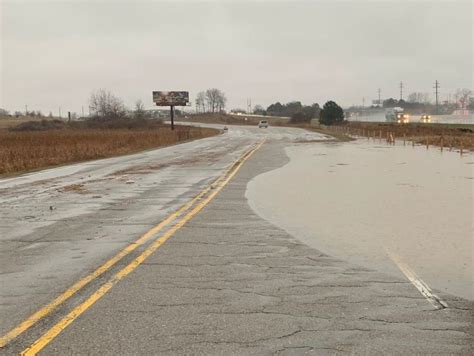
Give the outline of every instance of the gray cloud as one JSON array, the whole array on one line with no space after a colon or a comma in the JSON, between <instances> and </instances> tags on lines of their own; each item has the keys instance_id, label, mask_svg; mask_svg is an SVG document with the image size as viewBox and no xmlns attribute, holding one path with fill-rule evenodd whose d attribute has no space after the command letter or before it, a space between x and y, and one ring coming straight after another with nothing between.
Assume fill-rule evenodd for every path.
<instances>
[{"instance_id":1,"label":"gray cloud","mask_svg":"<svg viewBox=\"0 0 474 356\"><path fill-rule=\"evenodd\" d=\"M458 87L472 87L472 3L468 1L409 1L399 2L344 1L218 1L212 2L190 1L157 2L63 1L3 1L1 23L1 82L0 105L12 110L22 109L26 103L32 109L57 111L57 107L79 112L93 89L104 87L123 97L129 106L140 97L151 107L151 91L161 89L190 90L192 97L197 91L210 87L219 87L228 94L230 107L244 107L248 97L253 103L267 105L277 100L284 102L299 99L308 103L333 99L346 105L374 98L378 87L382 88L384 97L398 96L397 82L404 80L407 93L414 91L432 92L432 83L438 78L444 95Z\"/></svg>"}]
</instances>

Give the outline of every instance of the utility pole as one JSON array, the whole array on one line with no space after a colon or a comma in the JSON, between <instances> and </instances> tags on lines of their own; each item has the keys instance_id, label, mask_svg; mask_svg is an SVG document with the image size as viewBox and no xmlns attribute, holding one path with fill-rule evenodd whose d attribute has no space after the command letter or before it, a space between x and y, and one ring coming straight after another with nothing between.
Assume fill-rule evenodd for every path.
<instances>
[{"instance_id":1,"label":"utility pole","mask_svg":"<svg viewBox=\"0 0 474 356\"><path fill-rule=\"evenodd\" d=\"M84 106L80 107L82 108L82 117L84 117Z\"/></svg>"},{"instance_id":2,"label":"utility pole","mask_svg":"<svg viewBox=\"0 0 474 356\"><path fill-rule=\"evenodd\" d=\"M251 99L247 99L247 113L250 114L251 114Z\"/></svg>"},{"instance_id":3,"label":"utility pole","mask_svg":"<svg viewBox=\"0 0 474 356\"><path fill-rule=\"evenodd\" d=\"M29 106L25 105L25 116L29 115L28 114L28 107Z\"/></svg>"},{"instance_id":4,"label":"utility pole","mask_svg":"<svg viewBox=\"0 0 474 356\"><path fill-rule=\"evenodd\" d=\"M401 81L399 85L400 91L400 100L403 100L403 91L404 85L402 81Z\"/></svg>"},{"instance_id":5,"label":"utility pole","mask_svg":"<svg viewBox=\"0 0 474 356\"><path fill-rule=\"evenodd\" d=\"M379 106L382 106L381 99L381 90L379 87L378 92L378 102Z\"/></svg>"},{"instance_id":6,"label":"utility pole","mask_svg":"<svg viewBox=\"0 0 474 356\"><path fill-rule=\"evenodd\" d=\"M436 114L439 114L439 107L438 103L439 91L440 84L436 79L435 84L433 88L435 89L436 106Z\"/></svg>"},{"instance_id":7,"label":"utility pole","mask_svg":"<svg viewBox=\"0 0 474 356\"><path fill-rule=\"evenodd\" d=\"M175 126L174 125L174 107L172 104L170 107L170 112L171 126L171 130L174 130Z\"/></svg>"},{"instance_id":8,"label":"utility pole","mask_svg":"<svg viewBox=\"0 0 474 356\"><path fill-rule=\"evenodd\" d=\"M363 97L362 100L362 107L365 108L365 97Z\"/></svg>"},{"instance_id":9,"label":"utility pole","mask_svg":"<svg viewBox=\"0 0 474 356\"><path fill-rule=\"evenodd\" d=\"M61 107L59 107L59 118L63 117L61 115Z\"/></svg>"}]
</instances>

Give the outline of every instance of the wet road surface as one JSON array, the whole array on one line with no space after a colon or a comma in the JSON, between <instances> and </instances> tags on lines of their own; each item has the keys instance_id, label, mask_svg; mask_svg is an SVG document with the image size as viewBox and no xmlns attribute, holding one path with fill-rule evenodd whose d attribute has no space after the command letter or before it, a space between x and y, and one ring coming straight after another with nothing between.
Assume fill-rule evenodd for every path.
<instances>
[{"instance_id":1,"label":"wet road surface","mask_svg":"<svg viewBox=\"0 0 474 356\"><path fill-rule=\"evenodd\" d=\"M257 216L248 205L244 194L251 178L287 164L284 147L304 140L321 140L321 135L294 129L274 128L267 130L231 127L228 133L221 136L134 155L59 168L0 182L2 204L1 239L1 321L2 333L9 330L130 243L140 237L201 192L203 196L184 209L178 222L153 236L150 244L144 244L75 294L4 347L1 353L14 354L35 343L46 354L156 354L197 353L212 354L287 353L314 351L321 353L355 352L376 353L430 352L467 353L472 339L470 327L472 305L464 299L442 294L450 308L436 309L405 278L396 278L332 258L302 243L281 229ZM265 137L266 141L258 151L254 150ZM151 250L145 259L133 262ZM229 167L232 173L222 175Z\"/></svg>"}]
</instances>

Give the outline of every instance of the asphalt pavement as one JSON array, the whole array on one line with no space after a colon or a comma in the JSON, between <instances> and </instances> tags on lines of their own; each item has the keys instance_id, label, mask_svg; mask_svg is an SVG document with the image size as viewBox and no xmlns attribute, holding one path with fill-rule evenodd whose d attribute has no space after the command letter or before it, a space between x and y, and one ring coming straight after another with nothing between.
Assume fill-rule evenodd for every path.
<instances>
[{"instance_id":1,"label":"asphalt pavement","mask_svg":"<svg viewBox=\"0 0 474 356\"><path fill-rule=\"evenodd\" d=\"M24 350L49 354L293 354L313 352L317 354L353 353L368 354L469 354L472 350L472 302L451 295L440 294L450 307L436 310L407 279L393 277L330 257L308 246L256 215L248 205L245 196L247 184L252 178L287 163L284 147L303 141L318 141L326 137L298 129L230 127L228 133L215 137L133 155L56 168L16 178L0 180L0 222L1 334L17 330L0 352L4 354L16 354ZM75 289L70 288L118 254L123 256ZM51 304L64 291L70 293ZM38 309L43 312L30 319Z\"/></svg>"}]
</instances>

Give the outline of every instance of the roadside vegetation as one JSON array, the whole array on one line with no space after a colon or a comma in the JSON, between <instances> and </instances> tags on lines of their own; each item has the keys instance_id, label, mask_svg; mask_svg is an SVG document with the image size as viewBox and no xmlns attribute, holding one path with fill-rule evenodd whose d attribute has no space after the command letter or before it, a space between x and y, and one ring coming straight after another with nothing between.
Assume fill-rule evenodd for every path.
<instances>
[{"instance_id":1,"label":"roadside vegetation","mask_svg":"<svg viewBox=\"0 0 474 356\"><path fill-rule=\"evenodd\" d=\"M0 174L13 174L63 164L127 154L201 138L210 137L220 132L214 129L179 125L172 132L169 126L160 120L149 118L142 103L138 101L133 112L127 111L121 100L106 90L99 90L91 95L90 105L93 115L89 118L77 121L71 121L40 117L27 117L23 116L2 118L0 122L5 121L4 127L0 129Z\"/></svg>"},{"instance_id":2,"label":"roadside vegetation","mask_svg":"<svg viewBox=\"0 0 474 356\"><path fill-rule=\"evenodd\" d=\"M407 124L387 123L365 122L355 122L349 121L338 127L333 127L331 131L340 132L346 134L386 140L390 142L397 139L413 142L413 143L428 146L432 145L450 149L474 150L474 125L450 124L433 124L413 123Z\"/></svg>"},{"instance_id":3,"label":"roadside vegetation","mask_svg":"<svg viewBox=\"0 0 474 356\"><path fill-rule=\"evenodd\" d=\"M178 126L174 131L170 131L167 125L156 125L153 129L147 128L138 128L130 129L126 128L104 129L66 127L59 129L51 129L39 131L18 131L0 130L0 174L17 173L57 165L81 161L110 157L173 144L181 142L215 135L218 131L213 129L184 126Z\"/></svg>"}]
</instances>

